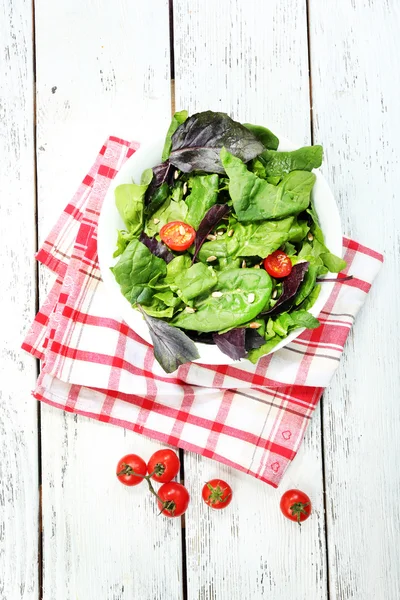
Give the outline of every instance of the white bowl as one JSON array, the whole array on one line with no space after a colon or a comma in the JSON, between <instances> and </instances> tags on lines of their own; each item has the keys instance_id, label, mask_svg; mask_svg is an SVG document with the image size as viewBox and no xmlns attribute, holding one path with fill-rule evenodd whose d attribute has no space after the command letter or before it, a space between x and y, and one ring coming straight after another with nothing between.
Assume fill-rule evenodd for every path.
<instances>
[{"instance_id":1,"label":"white bowl","mask_svg":"<svg viewBox=\"0 0 400 600\"><path fill-rule=\"evenodd\" d=\"M129 301L123 296L110 268L118 261L112 257L116 247L117 230L124 228L124 224L115 205L114 191L118 185L133 182L139 182L143 171L160 163L165 137L150 139L139 148L131 158L127 160L113 181L105 198L99 219L98 232L98 256L102 277L112 303L115 307L115 312L143 339L152 344L147 326L140 312L132 307ZM326 245L332 253L342 257L342 236L340 219L338 209L332 193L325 179L318 170L315 170L316 180L312 193L312 197L325 238ZM236 362L220 351L217 346L197 343L200 358L195 361L204 364L217 365L231 364ZM323 285L319 296L315 304L309 311L317 318L328 298L334 284L328 282ZM293 332L270 352L275 352L286 345L301 334L305 329L298 329ZM279 150L292 150L299 147L284 138L280 138Z\"/></svg>"}]
</instances>

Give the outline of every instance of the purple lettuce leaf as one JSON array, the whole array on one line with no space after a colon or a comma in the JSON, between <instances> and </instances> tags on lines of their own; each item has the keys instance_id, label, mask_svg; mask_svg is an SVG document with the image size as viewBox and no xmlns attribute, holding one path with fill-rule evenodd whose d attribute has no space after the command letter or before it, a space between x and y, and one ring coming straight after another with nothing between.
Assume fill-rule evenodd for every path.
<instances>
[{"instance_id":1,"label":"purple lettuce leaf","mask_svg":"<svg viewBox=\"0 0 400 600\"><path fill-rule=\"evenodd\" d=\"M234 360L238 360L242 358L246 358L249 351L260 347L265 343L265 339L255 329L243 328L235 328L223 334L213 333L213 339L218 348L224 353Z\"/></svg>"},{"instance_id":2,"label":"purple lettuce leaf","mask_svg":"<svg viewBox=\"0 0 400 600\"><path fill-rule=\"evenodd\" d=\"M174 174L176 169L168 160L152 168L153 173L153 177L148 188L146 192L145 199L145 204L149 205L155 193L160 186L165 183L169 185L173 184Z\"/></svg>"},{"instance_id":3,"label":"purple lettuce leaf","mask_svg":"<svg viewBox=\"0 0 400 600\"><path fill-rule=\"evenodd\" d=\"M290 274L286 277L282 279L282 293L274 306L270 309L261 313L262 316L266 315L270 316L274 316L288 310L291 306L295 296L304 278L309 266L309 262L301 262L294 265Z\"/></svg>"},{"instance_id":4,"label":"purple lettuce leaf","mask_svg":"<svg viewBox=\"0 0 400 600\"><path fill-rule=\"evenodd\" d=\"M164 260L167 264L172 261L175 257L174 255L163 242L159 241L154 237L149 237L143 230L140 236L139 241L147 247L153 255L160 258Z\"/></svg>"},{"instance_id":5,"label":"purple lettuce leaf","mask_svg":"<svg viewBox=\"0 0 400 600\"><path fill-rule=\"evenodd\" d=\"M218 224L225 215L229 212L230 208L225 204L216 204L209 209L205 215L200 223L199 227L196 234L195 243L195 251L193 256L192 263L193 264L203 244L206 240L209 234Z\"/></svg>"}]
</instances>

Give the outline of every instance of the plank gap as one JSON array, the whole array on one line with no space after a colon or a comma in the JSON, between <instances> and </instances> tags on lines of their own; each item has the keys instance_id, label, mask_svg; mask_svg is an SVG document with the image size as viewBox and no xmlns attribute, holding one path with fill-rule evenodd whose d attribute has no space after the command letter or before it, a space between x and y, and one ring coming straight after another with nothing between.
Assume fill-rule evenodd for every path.
<instances>
[{"instance_id":1,"label":"plank gap","mask_svg":"<svg viewBox=\"0 0 400 600\"><path fill-rule=\"evenodd\" d=\"M187 600L188 598L187 568L187 559L186 538L185 515L184 513L181 518L181 534L182 556L182 586L183 600ZM181 449L179 449L180 469L180 482L183 486L185 483L184 456L184 451Z\"/></svg>"},{"instance_id":2,"label":"plank gap","mask_svg":"<svg viewBox=\"0 0 400 600\"><path fill-rule=\"evenodd\" d=\"M37 71L36 38L36 19L35 0L32 0L32 59L33 81L33 161L34 173L33 177L34 195L34 212L35 216L34 235L34 241L35 253L39 250L38 202L38 180L37 157L37 102L36 93ZM43 596L43 542L42 525L43 521L42 498L42 451L41 428L41 404L37 400L37 451L39 503L38 508L38 599L42 600ZM39 267L37 261L35 261L34 271L35 287L35 314L38 312L40 299L39 294ZM36 363L36 378L40 373L40 362L37 358Z\"/></svg>"},{"instance_id":3,"label":"plank gap","mask_svg":"<svg viewBox=\"0 0 400 600\"><path fill-rule=\"evenodd\" d=\"M169 0L169 24L170 46L170 75L172 82L175 78L175 63L174 40L174 15L173 0Z\"/></svg>"},{"instance_id":4,"label":"plank gap","mask_svg":"<svg viewBox=\"0 0 400 600\"><path fill-rule=\"evenodd\" d=\"M321 397L320 402L320 415L321 437L321 451L322 473L323 501L324 518L325 540L325 544L326 566L327 572L326 583L327 599L329 600L331 596L330 593L330 585L329 568L330 564L329 559L328 528L327 506L326 487L325 453L324 438L324 428L323 405L323 397Z\"/></svg>"},{"instance_id":5,"label":"plank gap","mask_svg":"<svg viewBox=\"0 0 400 600\"><path fill-rule=\"evenodd\" d=\"M310 117L310 130L311 144L314 145L314 132L313 109L313 101L312 78L312 74L311 51L311 44L310 21L310 11L309 0L306 0L306 16L307 38L308 64L309 91Z\"/></svg>"}]
</instances>

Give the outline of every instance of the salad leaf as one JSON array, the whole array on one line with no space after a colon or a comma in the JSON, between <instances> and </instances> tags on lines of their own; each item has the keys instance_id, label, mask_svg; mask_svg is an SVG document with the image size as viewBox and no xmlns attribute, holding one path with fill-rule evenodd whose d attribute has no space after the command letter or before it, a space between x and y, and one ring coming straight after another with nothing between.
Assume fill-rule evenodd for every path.
<instances>
[{"instance_id":1,"label":"salad leaf","mask_svg":"<svg viewBox=\"0 0 400 600\"><path fill-rule=\"evenodd\" d=\"M150 304L146 305L142 304L143 310L150 316L156 317L161 319L162 318L172 318L174 311L174 307L169 307L159 300L154 297L151 300Z\"/></svg>"},{"instance_id":2,"label":"salad leaf","mask_svg":"<svg viewBox=\"0 0 400 600\"><path fill-rule=\"evenodd\" d=\"M185 201L183 200L176 202L169 197L160 208L153 214L151 219L147 221L145 231L147 235L152 236L158 234L163 225L172 221L181 221L186 222L187 213L188 209Z\"/></svg>"},{"instance_id":3,"label":"salad leaf","mask_svg":"<svg viewBox=\"0 0 400 600\"><path fill-rule=\"evenodd\" d=\"M232 227L233 231L232 236L227 238L227 245L228 255L236 257L257 256L264 258L276 250L288 240L288 235L292 229L293 217L289 217L278 221L268 221L246 224L242 224L238 222Z\"/></svg>"},{"instance_id":4,"label":"salad leaf","mask_svg":"<svg viewBox=\"0 0 400 600\"><path fill-rule=\"evenodd\" d=\"M154 356L166 373L172 373L181 365L199 358L199 354L195 344L185 333L175 328L158 318L154 318L146 314L143 308L139 305L139 307L148 326L154 349Z\"/></svg>"},{"instance_id":5,"label":"salad leaf","mask_svg":"<svg viewBox=\"0 0 400 600\"><path fill-rule=\"evenodd\" d=\"M234 360L239 360L247 356L247 352L245 346L246 328L236 328L222 334L214 333L213 338L214 342L220 350Z\"/></svg>"},{"instance_id":6,"label":"salad leaf","mask_svg":"<svg viewBox=\"0 0 400 600\"><path fill-rule=\"evenodd\" d=\"M297 293L295 301L295 305L300 305L309 295L314 288L319 268L316 264L309 263L309 266L307 270L304 275L303 281L302 281ZM303 263L297 263L300 264L305 264Z\"/></svg>"},{"instance_id":7,"label":"salad leaf","mask_svg":"<svg viewBox=\"0 0 400 600\"><path fill-rule=\"evenodd\" d=\"M248 360L254 364L262 357L267 354L278 344L283 340L278 335L274 335L274 336L266 341L263 345L256 349L251 350L247 356Z\"/></svg>"},{"instance_id":8,"label":"salad leaf","mask_svg":"<svg viewBox=\"0 0 400 600\"><path fill-rule=\"evenodd\" d=\"M137 302L148 302L153 295L153 291L148 284L156 281L161 276L166 275L166 265L165 261L153 255L147 247L135 238L129 244L112 270L124 296L133 304Z\"/></svg>"},{"instance_id":9,"label":"salad leaf","mask_svg":"<svg viewBox=\"0 0 400 600\"><path fill-rule=\"evenodd\" d=\"M260 156L259 160L263 163L265 170L265 178L270 177L279 177L290 172L298 170L305 171L310 171L321 166L323 154L323 150L322 146L316 145L303 147L293 151L283 151L265 150Z\"/></svg>"},{"instance_id":10,"label":"salad leaf","mask_svg":"<svg viewBox=\"0 0 400 600\"><path fill-rule=\"evenodd\" d=\"M116 206L121 217L130 233L134 236L138 235L141 231L143 227L143 220L144 200L145 194L153 175L151 169L146 169L142 175L141 184L122 184L116 187L115 192L115 198Z\"/></svg>"},{"instance_id":11,"label":"salad leaf","mask_svg":"<svg viewBox=\"0 0 400 600\"><path fill-rule=\"evenodd\" d=\"M328 251L320 254L321 258L324 264L330 272L334 273L338 273L344 269L345 269L347 263L341 258L333 254Z\"/></svg>"},{"instance_id":12,"label":"salad leaf","mask_svg":"<svg viewBox=\"0 0 400 600\"><path fill-rule=\"evenodd\" d=\"M295 220L292 226L289 231L288 236L288 240L291 242L295 242L299 243L305 238L310 229L306 221L300 220Z\"/></svg>"},{"instance_id":13,"label":"salad leaf","mask_svg":"<svg viewBox=\"0 0 400 600\"><path fill-rule=\"evenodd\" d=\"M264 127L258 125L254 125L249 123L242 124L250 131L251 131L256 138L261 142L266 149L277 150L279 143L279 139L268 129Z\"/></svg>"},{"instance_id":14,"label":"salad leaf","mask_svg":"<svg viewBox=\"0 0 400 600\"><path fill-rule=\"evenodd\" d=\"M244 163L223 148L221 152L221 159L229 178L229 192L233 202L233 206L239 221L247 222L281 218L298 214L303 211L309 206L311 193L315 180L315 174L303 171L294 171L284 176L281 182L276 186L270 184L249 171Z\"/></svg>"},{"instance_id":15,"label":"salad leaf","mask_svg":"<svg viewBox=\"0 0 400 600\"><path fill-rule=\"evenodd\" d=\"M321 285L315 285L315 286L312 290L303 301L299 304L299 308L303 310L308 310L313 307L318 297L321 290Z\"/></svg>"},{"instance_id":16,"label":"salad leaf","mask_svg":"<svg viewBox=\"0 0 400 600\"><path fill-rule=\"evenodd\" d=\"M175 282L177 277L187 271L191 265L191 257L188 255L179 255L174 258L167 266L167 274L165 280L168 284L173 285Z\"/></svg>"},{"instance_id":17,"label":"salad leaf","mask_svg":"<svg viewBox=\"0 0 400 600\"><path fill-rule=\"evenodd\" d=\"M155 293L153 298L161 300L166 306L175 307L181 303L181 299L179 297L175 296L173 292L170 290L166 290L168 291Z\"/></svg>"},{"instance_id":18,"label":"salad leaf","mask_svg":"<svg viewBox=\"0 0 400 600\"><path fill-rule=\"evenodd\" d=\"M197 230L205 214L212 206L216 204L218 196L219 179L217 174L203 176L199 175L192 177L189 181L189 187L191 187L191 193L186 199L186 203L188 207L187 221L193 228Z\"/></svg>"},{"instance_id":19,"label":"salad leaf","mask_svg":"<svg viewBox=\"0 0 400 600\"><path fill-rule=\"evenodd\" d=\"M195 241L195 249L193 257L192 262L194 262L202 246L210 232L214 229L225 215L229 212L230 208L225 204L221 205L214 205L207 211L200 224L197 231Z\"/></svg>"},{"instance_id":20,"label":"salad leaf","mask_svg":"<svg viewBox=\"0 0 400 600\"><path fill-rule=\"evenodd\" d=\"M122 254L129 243L133 238L134 237L131 233L124 230L119 230L117 233L117 247L113 255L114 259Z\"/></svg>"},{"instance_id":21,"label":"salad leaf","mask_svg":"<svg viewBox=\"0 0 400 600\"><path fill-rule=\"evenodd\" d=\"M174 255L162 241L158 241L155 237L150 238L143 230L138 240L142 243L149 249L152 254L163 259L167 263L171 262L174 258Z\"/></svg>"},{"instance_id":22,"label":"salad leaf","mask_svg":"<svg viewBox=\"0 0 400 600\"><path fill-rule=\"evenodd\" d=\"M170 125L166 135L166 138L162 154L162 161L166 161L170 154L172 143L171 139L173 134L177 129L188 117L188 112L185 110L175 113L173 117Z\"/></svg>"},{"instance_id":23,"label":"salad leaf","mask_svg":"<svg viewBox=\"0 0 400 600\"><path fill-rule=\"evenodd\" d=\"M172 146L169 161L185 173L197 170L214 173L224 174L224 169L221 163L220 154L221 147L225 147L234 155L246 162L254 158L265 149L262 143L243 125L233 120L225 113L207 111L192 115L176 130L172 137Z\"/></svg>"},{"instance_id":24,"label":"salad leaf","mask_svg":"<svg viewBox=\"0 0 400 600\"><path fill-rule=\"evenodd\" d=\"M316 318L310 313L306 310L298 310L290 313L290 317L292 322L290 326L290 329L300 328L304 327L308 329L315 329L319 327L320 323L317 318Z\"/></svg>"},{"instance_id":25,"label":"salad leaf","mask_svg":"<svg viewBox=\"0 0 400 600\"><path fill-rule=\"evenodd\" d=\"M309 262L300 262L293 266L290 274L286 277L282 279L282 293L273 307L267 310L262 310L261 315L274 315L287 310L299 288L309 267Z\"/></svg>"},{"instance_id":26,"label":"salad leaf","mask_svg":"<svg viewBox=\"0 0 400 600\"><path fill-rule=\"evenodd\" d=\"M221 331L247 323L256 317L265 305L271 295L272 283L271 279L265 271L260 269L231 269L218 272L218 282L213 293L197 299L194 305L196 312L188 313L184 311L174 318L171 324L184 329L189 329L201 332L214 332Z\"/></svg>"},{"instance_id":27,"label":"salad leaf","mask_svg":"<svg viewBox=\"0 0 400 600\"><path fill-rule=\"evenodd\" d=\"M170 194L170 190L168 185L165 181L160 187L156 189L150 200L149 205L145 206L144 213L147 218L151 217L162 205L166 201Z\"/></svg>"},{"instance_id":28,"label":"salad leaf","mask_svg":"<svg viewBox=\"0 0 400 600\"><path fill-rule=\"evenodd\" d=\"M183 273L176 278L175 282L181 293L181 297L186 303L190 300L210 291L217 283L217 275L212 267L199 262L193 265Z\"/></svg>"},{"instance_id":29,"label":"salad leaf","mask_svg":"<svg viewBox=\"0 0 400 600\"><path fill-rule=\"evenodd\" d=\"M265 342L264 338L259 332L261 328L258 330L247 328L246 329L245 347L247 351L261 347Z\"/></svg>"},{"instance_id":30,"label":"salad leaf","mask_svg":"<svg viewBox=\"0 0 400 600\"><path fill-rule=\"evenodd\" d=\"M156 191L162 184L166 183L169 185L171 185L174 179L174 174L176 170L174 166L167 160L160 164L152 168L153 177L149 186L146 192L145 199L145 205L151 204L154 195Z\"/></svg>"}]
</instances>

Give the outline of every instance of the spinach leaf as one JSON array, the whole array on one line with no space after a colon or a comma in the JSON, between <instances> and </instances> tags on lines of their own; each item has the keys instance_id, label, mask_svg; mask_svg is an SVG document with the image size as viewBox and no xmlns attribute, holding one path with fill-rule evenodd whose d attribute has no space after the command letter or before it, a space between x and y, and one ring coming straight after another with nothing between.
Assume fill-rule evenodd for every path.
<instances>
[{"instance_id":1,"label":"spinach leaf","mask_svg":"<svg viewBox=\"0 0 400 600\"><path fill-rule=\"evenodd\" d=\"M153 255L148 248L137 239L133 239L127 247L112 270L116 280L121 287L121 291L126 298L133 304L137 302L149 302L153 295L154 291L149 284L153 283L166 274L166 263L161 259Z\"/></svg>"},{"instance_id":2,"label":"spinach leaf","mask_svg":"<svg viewBox=\"0 0 400 600\"><path fill-rule=\"evenodd\" d=\"M180 255L174 258L167 266L167 274L165 280L169 285L174 285L176 280L178 276L185 272L190 267L191 263L191 258L186 254L184 255Z\"/></svg>"},{"instance_id":3,"label":"spinach leaf","mask_svg":"<svg viewBox=\"0 0 400 600\"><path fill-rule=\"evenodd\" d=\"M122 184L116 187L115 192L115 200L118 211L126 226L130 233L134 236L138 235L142 231L143 225L144 197L153 175L151 169L146 169L142 175L141 184Z\"/></svg>"},{"instance_id":4,"label":"spinach leaf","mask_svg":"<svg viewBox=\"0 0 400 600\"><path fill-rule=\"evenodd\" d=\"M232 236L227 238L227 245L228 255L235 257L258 256L263 259L276 250L288 240L288 235L292 229L293 217L288 218L276 221L267 221L250 224L242 224L238 222L232 227L233 231Z\"/></svg>"},{"instance_id":5,"label":"spinach leaf","mask_svg":"<svg viewBox=\"0 0 400 600\"><path fill-rule=\"evenodd\" d=\"M218 272L218 282L212 294L198 298L194 305L195 313L189 313L184 311L177 316L172 323L176 326L201 332L210 332L221 331L241 325L250 321L258 315L269 299L272 287L271 277L262 269L230 269L230 270Z\"/></svg>"},{"instance_id":6,"label":"spinach leaf","mask_svg":"<svg viewBox=\"0 0 400 600\"><path fill-rule=\"evenodd\" d=\"M279 143L279 139L268 129L264 127L247 123L242 124L250 131L251 131L256 138L261 142L266 149L277 150Z\"/></svg>"},{"instance_id":7,"label":"spinach leaf","mask_svg":"<svg viewBox=\"0 0 400 600\"><path fill-rule=\"evenodd\" d=\"M265 173L265 178L270 177L280 177L290 172L299 170L302 171L310 171L321 166L322 162L323 150L322 146L317 145L299 148L297 150L285 152L281 151L267 150L260 155L259 160L264 165Z\"/></svg>"},{"instance_id":8,"label":"spinach leaf","mask_svg":"<svg viewBox=\"0 0 400 600\"><path fill-rule=\"evenodd\" d=\"M185 303L186 303L190 300L210 291L217 283L217 276L212 267L199 262L193 265L187 270L181 274L176 278L175 283L178 287L181 293L181 296Z\"/></svg>"},{"instance_id":9,"label":"spinach leaf","mask_svg":"<svg viewBox=\"0 0 400 600\"><path fill-rule=\"evenodd\" d=\"M298 290L295 301L295 305L300 305L310 294L314 288L319 268L318 266L310 262L307 271L305 272L303 280ZM303 263L297 263L300 264L305 264Z\"/></svg>"},{"instance_id":10,"label":"spinach leaf","mask_svg":"<svg viewBox=\"0 0 400 600\"><path fill-rule=\"evenodd\" d=\"M191 193L186 199L186 203L188 207L187 221L193 228L197 230L205 214L212 206L216 204L218 196L219 180L218 175L214 174L205 176L199 175L190 178L189 185L191 189Z\"/></svg>"},{"instance_id":11,"label":"spinach leaf","mask_svg":"<svg viewBox=\"0 0 400 600\"><path fill-rule=\"evenodd\" d=\"M158 299L154 296L151 300L150 304L146 305L142 303L142 307L145 312L150 316L155 317L160 319L163 318L172 318L174 311L174 307L169 307L164 303Z\"/></svg>"},{"instance_id":12,"label":"spinach leaf","mask_svg":"<svg viewBox=\"0 0 400 600\"><path fill-rule=\"evenodd\" d=\"M148 248L153 255L163 259L167 263L171 262L174 258L174 255L169 249L162 241L158 241L155 237L152 238L148 237L146 233L143 230L138 240L142 243Z\"/></svg>"},{"instance_id":13,"label":"spinach leaf","mask_svg":"<svg viewBox=\"0 0 400 600\"><path fill-rule=\"evenodd\" d=\"M301 220L295 220L292 225L289 231L288 236L288 240L291 242L295 242L299 243L305 238L309 231L309 227L307 221Z\"/></svg>"},{"instance_id":14,"label":"spinach leaf","mask_svg":"<svg viewBox=\"0 0 400 600\"><path fill-rule=\"evenodd\" d=\"M320 243L325 244L324 236L319 224L319 220L316 212L312 202L311 202L309 207L306 212L308 213L311 219L311 223L310 230L313 235Z\"/></svg>"},{"instance_id":15,"label":"spinach leaf","mask_svg":"<svg viewBox=\"0 0 400 600\"><path fill-rule=\"evenodd\" d=\"M162 301L166 306L175 308L177 306L181 303L181 299L174 294L171 290L167 290L167 291L154 294L154 298Z\"/></svg>"},{"instance_id":16,"label":"spinach leaf","mask_svg":"<svg viewBox=\"0 0 400 600\"><path fill-rule=\"evenodd\" d=\"M233 120L225 113L208 111L192 115L176 130L172 137L172 146L169 161L185 173L197 170L214 173L224 174L224 169L221 163L220 154L221 147L225 147L234 155L246 162L254 158L265 149L262 143L243 125Z\"/></svg>"},{"instance_id":17,"label":"spinach leaf","mask_svg":"<svg viewBox=\"0 0 400 600\"><path fill-rule=\"evenodd\" d=\"M268 315L272 316L285 311L290 307L299 288L309 267L309 262L300 262L293 266L290 274L286 277L282 279L282 293L272 308L262 311L260 315Z\"/></svg>"},{"instance_id":18,"label":"spinach leaf","mask_svg":"<svg viewBox=\"0 0 400 600\"><path fill-rule=\"evenodd\" d=\"M320 327L320 322L310 313L305 310L298 310L290 313L285 312L281 314L276 318L272 320L272 327L276 334L283 338L287 336L292 330L300 328L314 329Z\"/></svg>"},{"instance_id":19,"label":"spinach leaf","mask_svg":"<svg viewBox=\"0 0 400 600\"><path fill-rule=\"evenodd\" d=\"M192 262L194 262L202 246L210 232L214 229L225 215L229 212L230 208L225 204L223 205L215 205L210 208L205 215L200 223L196 234L195 243L195 249L193 257Z\"/></svg>"},{"instance_id":20,"label":"spinach leaf","mask_svg":"<svg viewBox=\"0 0 400 600\"><path fill-rule=\"evenodd\" d=\"M257 177L254 173L250 172L242 161L222 148L221 155L222 162L229 177L229 192L233 202L233 206L239 221L246 222L281 218L298 214L303 211L309 206L311 193L315 180L315 174L303 171L294 171L284 176L281 182L276 186L270 184L266 181Z\"/></svg>"},{"instance_id":21,"label":"spinach leaf","mask_svg":"<svg viewBox=\"0 0 400 600\"><path fill-rule=\"evenodd\" d=\"M152 216L152 218L147 221L145 231L147 235L152 236L158 234L163 225L172 221L181 221L186 222L187 210L186 202L183 200L176 202L169 197L164 203Z\"/></svg>"},{"instance_id":22,"label":"spinach leaf","mask_svg":"<svg viewBox=\"0 0 400 600\"><path fill-rule=\"evenodd\" d=\"M164 321L147 315L139 304L139 307L148 326L150 335L154 346L154 356L166 373L172 373L181 365L199 358L199 353L193 341L183 332L176 328L172 327Z\"/></svg>"},{"instance_id":23,"label":"spinach leaf","mask_svg":"<svg viewBox=\"0 0 400 600\"><path fill-rule=\"evenodd\" d=\"M121 255L131 240L133 239L134 235L124 230L119 230L117 233L117 247L113 255L114 259L115 258Z\"/></svg>"},{"instance_id":24,"label":"spinach leaf","mask_svg":"<svg viewBox=\"0 0 400 600\"><path fill-rule=\"evenodd\" d=\"M170 154L172 143L171 139L173 134L177 129L188 117L188 112L185 110L175 113L173 117L170 125L166 135L166 138L162 154L162 161L166 161Z\"/></svg>"},{"instance_id":25,"label":"spinach leaf","mask_svg":"<svg viewBox=\"0 0 400 600\"><path fill-rule=\"evenodd\" d=\"M153 177L145 195L145 205L148 205L152 203L154 195L158 188L164 184L171 185L174 179L174 174L176 170L174 166L167 160L160 164L152 168Z\"/></svg>"}]
</instances>

